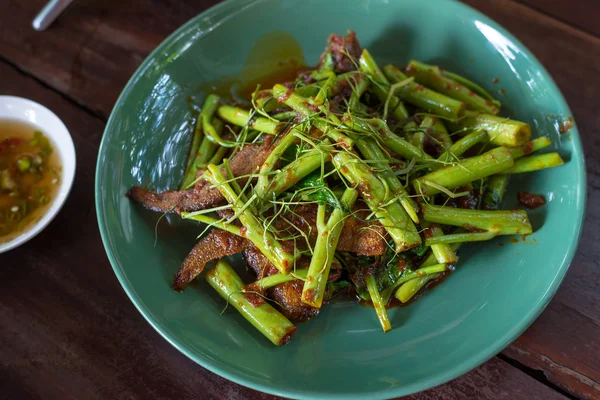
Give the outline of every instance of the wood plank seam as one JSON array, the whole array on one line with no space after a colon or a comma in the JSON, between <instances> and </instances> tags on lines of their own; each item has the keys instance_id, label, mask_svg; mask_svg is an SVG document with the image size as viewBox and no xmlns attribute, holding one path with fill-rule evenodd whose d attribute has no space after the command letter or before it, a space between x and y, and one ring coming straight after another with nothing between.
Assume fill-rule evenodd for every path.
<instances>
[{"instance_id":1,"label":"wood plank seam","mask_svg":"<svg viewBox=\"0 0 600 400\"><path fill-rule=\"evenodd\" d=\"M528 4L524 4L516 0L509 0L512 2L523 8L525 8L531 11L541 15L546 18L551 19L559 23L570 30L575 31L586 36L587 37L599 42L600 42L600 37L576 25L574 25L565 20L559 18L542 10Z\"/></svg>"},{"instance_id":2,"label":"wood plank seam","mask_svg":"<svg viewBox=\"0 0 600 400\"><path fill-rule=\"evenodd\" d=\"M518 369L532 378L557 392L568 398L575 400L579 399L579 398L563 388L559 386L550 380L546 374L547 373L543 370L530 367L515 359L503 353L500 353L496 356L503 361Z\"/></svg>"},{"instance_id":3,"label":"wood plank seam","mask_svg":"<svg viewBox=\"0 0 600 400\"><path fill-rule=\"evenodd\" d=\"M18 65L7 59L4 56L0 55L0 62L4 63L9 67L15 70L20 74L26 77L33 79L37 83L46 88L59 95L72 104L83 110L87 114L105 123L109 120L100 112L95 111L88 107L84 104L78 101L66 93L59 90L43 80L28 72L19 67Z\"/></svg>"}]
</instances>

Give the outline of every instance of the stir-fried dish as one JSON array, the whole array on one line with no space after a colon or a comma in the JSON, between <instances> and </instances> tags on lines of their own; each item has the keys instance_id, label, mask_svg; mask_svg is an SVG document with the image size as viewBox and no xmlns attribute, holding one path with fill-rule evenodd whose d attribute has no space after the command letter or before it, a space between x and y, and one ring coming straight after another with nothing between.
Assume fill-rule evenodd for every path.
<instances>
[{"instance_id":1,"label":"stir-fried dish","mask_svg":"<svg viewBox=\"0 0 600 400\"><path fill-rule=\"evenodd\" d=\"M0 120L0 242L7 242L25 231L41 217L50 205L58 190L60 179L60 164L59 157L48 138L40 131L33 126L19 121L9 120Z\"/></svg>"},{"instance_id":2,"label":"stir-fried dish","mask_svg":"<svg viewBox=\"0 0 600 400\"><path fill-rule=\"evenodd\" d=\"M293 324L313 317L336 296L347 294L373 306L384 332L392 328L386 311L390 306L406 304L447 277L458 263L457 250L462 243L489 240L499 235L529 235L533 231L525 210L499 210L510 176L560 165L564 162L556 152L536 153L552 144L546 136L531 140L530 125L498 115L502 105L477 84L438 67L412 60L403 70L395 65L378 66L369 52L361 47L352 31L346 37L332 34L318 66L300 73L296 80L255 89L246 107L225 103L215 94L208 95L194 125L190 154L180 189L158 193L134 186L127 195L147 208L162 213L176 213L185 219L199 221L199 240L174 276L173 288L181 292L214 261L204 274L209 284L275 345L286 344L297 330ZM248 268L255 274L254 282L243 282L236 271L222 257L242 252ZM541 196L520 192L524 206L539 206L545 202Z\"/></svg>"}]
</instances>

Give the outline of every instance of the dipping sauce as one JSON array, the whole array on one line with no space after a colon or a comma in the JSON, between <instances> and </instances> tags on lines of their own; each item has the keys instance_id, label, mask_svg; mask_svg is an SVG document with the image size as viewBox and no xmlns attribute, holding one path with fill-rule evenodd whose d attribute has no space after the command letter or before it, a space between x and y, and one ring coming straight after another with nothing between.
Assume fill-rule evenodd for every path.
<instances>
[{"instance_id":1,"label":"dipping sauce","mask_svg":"<svg viewBox=\"0 0 600 400\"><path fill-rule=\"evenodd\" d=\"M60 186L62 168L59 155L51 141L37 127L21 121L0 119L0 243L10 241L26 231L36 223L49 208L57 193Z\"/></svg>"}]
</instances>

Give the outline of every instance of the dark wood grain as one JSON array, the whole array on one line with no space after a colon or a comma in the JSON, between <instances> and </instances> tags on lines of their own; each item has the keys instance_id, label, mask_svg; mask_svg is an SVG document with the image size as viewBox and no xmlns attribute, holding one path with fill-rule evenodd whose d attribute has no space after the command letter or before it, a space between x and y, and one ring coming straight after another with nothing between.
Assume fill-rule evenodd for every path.
<instances>
[{"instance_id":1,"label":"dark wood grain","mask_svg":"<svg viewBox=\"0 0 600 400\"><path fill-rule=\"evenodd\" d=\"M408 400L453 400L476 399L493 399L497 400L508 399L546 400L553 399L566 399L566 397L531 378L498 358L494 358L474 371L449 383L421 393L404 398Z\"/></svg>"},{"instance_id":2,"label":"dark wood grain","mask_svg":"<svg viewBox=\"0 0 600 400\"><path fill-rule=\"evenodd\" d=\"M41 0L3 0L0 4L0 55L29 73L106 118L124 85L140 63L156 46L178 27L205 9L219 2L219 0L186 1L168 0L164 1L152 0L111 0L101 1L83 0L73 2L53 25L46 32L37 32L30 28L31 21L47 1Z\"/></svg>"},{"instance_id":3,"label":"dark wood grain","mask_svg":"<svg viewBox=\"0 0 600 400\"><path fill-rule=\"evenodd\" d=\"M600 109L597 95L600 90L600 40L522 5L507 1L467 0L468 4L491 16L498 22L509 28L543 63L555 80L568 101L578 125L584 145L588 176L588 205L583 237L574 261L563 283L552 302L532 327L503 353L534 369L543 371L552 382L577 396L590 399L600 397L600 293L600 248L597 244L600 239L600 160Z\"/></svg>"},{"instance_id":4,"label":"dark wood grain","mask_svg":"<svg viewBox=\"0 0 600 400\"><path fill-rule=\"evenodd\" d=\"M57 94L0 61L0 92L29 97L48 105L64 119L77 142L78 170L74 190L62 213L44 232L27 245L0 257L0 319L0 387L11 398L271 398L223 380L192 363L161 339L139 315L119 287L102 248L93 211L93 177L95 160L104 122L124 84L144 57L174 29L218 0L189 2L148 0L95 1L81 0L74 2L51 29L41 34L27 28L44 0L0 1L0 57L65 96ZM507 0L469 0L465 1L498 21L528 46L552 74L573 110L586 149L589 188L587 213L583 239L574 262L554 300L529 330L503 352L505 356L545 375L550 382L576 397L600 399L600 267L600 232L600 156L600 111L596 95L600 92L600 41L586 23L564 16L558 6L573 2L522 0L527 6ZM549 397L546 387L500 360L495 359L452 383L412 397L417 398L534 398L539 394ZM597 8L592 2L589 15ZM590 0L577 3L581 8Z\"/></svg>"},{"instance_id":5,"label":"dark wood grain","mask_svg":"<svg viewBox=\"0 0 600 400\"><path fill-rule=\"evenodd\" d=\"M27 244L0 256L0 321L0 398L20 399L33 398L56 399L179 399L200 397L210 399L231 398L265 399L269 396L232 384L193 363L163 340L143 319L121 289L105 255L97 228L94 207L94 177L96 156L104 125L103 121L92 116L58 94L0 62L0 93L24 96L48 106L64 120L75 142L78 170L71 194L62 211L46 230Z\"/></svg>"},{"instance_id":6,"label":"dark wood grain","mask_svg":"<svg viewBox=\"0 0 600 400\"><path fill-rule=\"evenodd\" d=\"M517 0L520 2L568 23L598 36L600 36L600 3L596 0L579 0L575 1L569 0Z\"/></svg>"},{"instance_id":7,"label":"dark wood grain","mask_svg":"<svg viewBox=\"0 0 600 400\"><path fill-rule=\"evenodd\" d=\"M0 61L0 92L8 94L24 96L49 106L64 119L74 139L77 152L78 171L72 193L63 210L44 232L22 247L0 256L0 319L3 323L0 332L0 385L3 398L86 399L163 399L224 398L269 399L273 397L236 385L205 370L186 358L164 340L146 323L126 297L114 275L106 257L95 224L93 189L95 158L104 122L82 110L76 105ZM563 396L499 359L494 359L481 367L450 383L417 395L412 399L507 399L517 397L532 399L559 399Z\"/></svg>"}]
</instances>

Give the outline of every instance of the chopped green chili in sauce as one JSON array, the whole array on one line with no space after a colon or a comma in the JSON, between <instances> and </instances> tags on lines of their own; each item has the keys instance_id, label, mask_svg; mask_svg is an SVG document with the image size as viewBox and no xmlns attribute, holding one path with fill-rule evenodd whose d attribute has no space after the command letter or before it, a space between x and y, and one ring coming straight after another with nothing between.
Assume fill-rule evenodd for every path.
<instances>
[{"instance_id":1,"label":"chopped green chili in sauce","mask_svg":"<svg viewBox=\"0 0 600 400\"><path fill-rule=\"evenodd\" d=\"M34 126L23 122L12 120L0 120L0 243L8 241L26 231L42 217L49 207L57 193L60 185L62 167L58 153L49 139L38 129Z\"/></svg>"}]
</instances>

